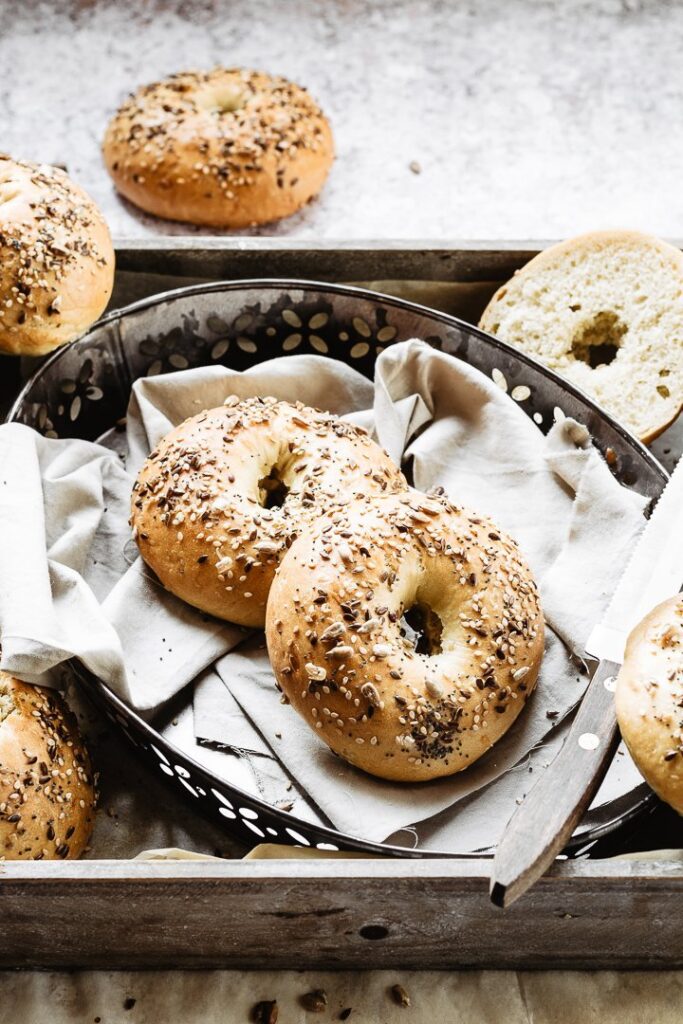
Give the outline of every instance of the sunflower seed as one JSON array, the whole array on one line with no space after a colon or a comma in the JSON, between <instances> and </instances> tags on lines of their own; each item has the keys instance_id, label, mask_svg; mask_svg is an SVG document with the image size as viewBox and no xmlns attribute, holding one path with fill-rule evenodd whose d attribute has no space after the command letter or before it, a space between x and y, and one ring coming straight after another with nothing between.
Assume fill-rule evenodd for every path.
<instances>
[{"instance_id":1,"label":"sunflower seed","mask_svg":"<svg viewBox=\"0 0 683 1024\"><path fill-rule=\"evenodd\" d=\"M346 564L350 564L353 560L353 555L351 550L348 544L341 542L338 546L338 552L342 560Z\"/></svg>"},{"instance_id":2,"label":"sunflower seed","mask_svg":"<svg viewBox=\"0 0 683 1024\"><path fill-rule=\"evenodd\" d=\"M305 663L305 670L308 677L313 680L321 681L325 680L327 674L325 668L311 663Z\"/></svg>"},{"instance_id":3,"label":"sunflower seed","mask_svg":"<svg viewBox=\"0 0 683 1024\"><path fill-rule=\"evenodd\" d=\"M254 544L254 550L262 554L276 554L280 549L278 544L271 541L261 541L261 542Z\"/></svg>"},{"instance_id":4,"label":"sunflower seed","mask_svg":"<svg viewBox=\"0 0 683 1024\"><path fill-rule=\"evenodd\" d=\"M382 704L379 692L373 684L368 682L362 685L360 692L368 701L373 706L379 708Z\"/></svg>"},{"instance_id":5,"label":"sunflower seed","mask_svg":"<svg viewBox=\"0 0 683 1024\"><path fill-rule=\"evenodd\" d=\"M364 635L369 633L381 624L379 619L375 618L370 618L359 627L357 631L358 635Z\"/></svg>"},{"instance_id":6,"label":"sunflower seed","mask_svg":"<svg viewBox=\"0 0 683 1024\"><path fill-rule=\"evenodd\" d=\"M443 690L441 686L437 681L430 679L426 680L426 688L427 692L432 698L436 699L440 698L443 694Z\"/></svg>"},{"instance_id":7,"label":"sunflower seed","mask_svg":"<svg viewBox=\"0 0 683 1024\"><path fill-rule=\"evenodd\" d=\"M407 991L399 984L394 984L390 990L393 1001L398 1005L404 1007L410 1007L411 1001Z\"/></svg>"},{"instance_id":8,"label":"sunflower seed","mask_svg":"<svg viewBox=\"0 0 683 1024\"><path fill-rule=\"evenodd\" d=\"M336 660L342 660L353 656L353 647L345 645L340 645L330 649L327 654L328 658Z\"/></svg>"},{"instance_id":9,"label":"sunflower seed","mask_svg":"<svg viewBox=\"0 0 683 1024\"><path fill-rule=\"evenodd\" d=\"M392 653L392 649L389 644L374 644L372 648L372 653L376 658L381 659L388 657Z\"/></svg>"},{"instance_id":10,"label":"sunflower seed","mask_svg":"<svg viewBox=\"0 0 683 1024\"><path fill-rule=\"evenodd\" d=\"M530 666L524 666L512 672L512 677L515 682L519 682L526 678L530 671Z\"/></svg>"},{"instance_id":11,"label":"sunflower seed","mask_svg":"<svg viewBox=\"0 0 683 1024\"><path fill-rule=\"evenodd\" d=\"M326 643L340 637L345 631L344 623L338 622L333 623L325 629L320 638L322 642Z\"/></svg>"}]
</instances>

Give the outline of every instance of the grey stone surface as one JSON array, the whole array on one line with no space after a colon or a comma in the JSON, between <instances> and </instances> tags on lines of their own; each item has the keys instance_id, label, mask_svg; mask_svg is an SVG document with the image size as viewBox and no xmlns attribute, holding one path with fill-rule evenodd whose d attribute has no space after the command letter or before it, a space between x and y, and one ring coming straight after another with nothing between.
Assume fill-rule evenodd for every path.
<instances>
[{"instance_id":1,"label":"grey stone surface","mask_svg":"<svg viewBox=\"0 0 683 1024\"><path fill-rule=\"evenodd\" d=\"M338 158L322 197L302 213L261 233L303 238L554 238L599 226L630 225L671 237L683 236L683 134L679 129L683 100L683 5L665 0L328 0L182 0L125 2L1 0L0 19L0 147L25 158L63 163L103 206L116 236L189 233L190 229L145 217L117 197L100 162L99 145L109 115L134 86L183 68L241 64L286 75L308 86L328 113L336 135Z\"/></svg>"}]
</instances>

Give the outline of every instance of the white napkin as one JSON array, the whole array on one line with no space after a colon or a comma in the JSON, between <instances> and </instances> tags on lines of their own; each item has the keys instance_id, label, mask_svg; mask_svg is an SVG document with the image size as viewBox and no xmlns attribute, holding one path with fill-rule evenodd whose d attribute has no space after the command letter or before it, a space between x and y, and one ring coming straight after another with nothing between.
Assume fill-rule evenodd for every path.
<instances>
[{"instance_id":1,"label":"white napkin","mask_svg":"<svg viewBox=\"0 0 683 1024\"><path fill-rule=\"evenodd\" d=\"M47 440L25 426L10 424L0 427L0 623L2 646L2 668L29 682L52 683L51 671L69 657L78 656L89 669L116 685L122 678L122 651L118 635L102 611L99 600L124 569L123 550L129 531L125 525L131 485L118 457L102 447L82 441Z\"/></svg>"},{"instance_id":2,"label":"white napkin","mask_svg":"<svg viewBox=\"0 0 683 1024\"><path fill-rule=\"evenodd\" d=\"M554 425L547 439L509 397L478 371L416 342L390 348L380 357L376 369L374 417L378 438L396 459L412 459L415 484L424 490L441 483L453 499L488 513L518 539L539 580L548 625L546 651L538 690L513 728L491 752L462 774L429 785L406 786L376 780L339 761L278 698L261 636L247 642L217 662L217 672L283 766L282 787L290 775L314 799L326 818L342 831L380 841L408 825L430 818L504 775L569 713L584 691L586 678L568 655L564 643L579 658L593 622L600 616L617 580L626 554L642 526L644 499L620 487L595 449L587 443L587 431L569 419ZM214 684L195 695L196 735L229 748L243 747L239 715L216 726L221 696ZM487 816L507 820L519 786L506 784L487 792ZM457 836L444 821L442 831L432 829L434 843L451 850L462 833L456 815ZM405 445L420 427L419 437Z\"/></svg>"},{"instance_id":3,"label":"white napkin","mask_svg":"<svg viewBox=\"0 0 683 1024\"><path fill-rule=\"evenodd\" d=\"M214 683L197 688L196 733L203 741L248 752L258 777L260 764L269 793L290 776L336 827L377 840L440 812L505 773L537 744L549 728L548 709L560 720L581 695L584 684L559 637L577 654L615 583L625 555L641 527L644 500L620 487L573 421L556 424L547 440L514 402L480 372L417 341L390 346L377 360L375 386L345 364L313 355L274 359L241 374L214 367L139 380L134 386L128 415L129 465L126 473L117 455L102 446L72 440L47 441L22 426L0 427L0 562L4 583L0 600L3 668L31 681L48 681L43 674L70 656L77 656L133 706L151 714L218 659L217 672L232 695L226 698ZM538 691L512 729L490 754L462 775L428 785L398 786L370 778L340 762L279 699L257 637L228 654L244 637L244 630L203 616L163 591L139 559L126 564L128 502L133 475L149 450L173 424L231 394L267 394L317 405L375 427L379 440L396 459L410 460L418 488L443 484L453 500L489 514L518 539L538 579L549 627L547 651ZM265 757L264 742L286 771ZM221 695L227 704L218 714Z\"/></svg>"}]
</instances>

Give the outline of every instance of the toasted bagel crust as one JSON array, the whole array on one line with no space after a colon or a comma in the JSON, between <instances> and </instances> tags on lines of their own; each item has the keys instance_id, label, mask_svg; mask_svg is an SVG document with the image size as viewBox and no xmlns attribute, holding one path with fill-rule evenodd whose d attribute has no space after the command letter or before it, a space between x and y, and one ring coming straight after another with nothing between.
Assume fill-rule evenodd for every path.
<instances>
[{"instance_id":1,"label":"toasted bagel crust","mask_svg":"<svg viewBox=\"0 0 683 1024\"><path fill-rule=\"evenodd\" d=\"M0 352L13 355L42 355L78 337L102 314L111 295L114 276L114 253L107 225L98 208L86 193L58 168L15 160L0 155Z\"/></svg>"},{"instance_id":2,"label":"toasted bagel crust","mask_svg":"<svg viewBox=\"0 0 683 1024\"><path fill-rule=\"evenodd\" d=\"M150 455L139 475L133 491L131 525L142 556L168 590L201 610L243 626L264 626L267 595L277 566L293 539L333 505L408 487L405 479L388 455L361 429L337 417L302 405L266 398L239 399L231 395L224 405L192 417L170 432Z\"/></svg>"},{"instance_id":3,"label":"toasted bagel crust","mask_svg":"<svg viewBox=\"0 0 683 1024\"><path fill-rule=\"evenodd\" d=\"M269 656L282 692L321 739L346 761L374 775L398 781L422 781L459 772L489 750L513 723L535 686L543 651L543 621L536 586L514 542L498 530L490 520L451 505L446 499L410 491L352 504L331 512L298 537L280 564L269 596L266 627ZM421 653L404 633L402 615L416 606L422 609L428 652Z\"/></svg>"},{"instance_id":4,"label":"toasted bagel crust","mask_svg":"<svg viewBox=\"0 0 683 1024\"><path fill-rule=\"evenodd\" d=\"M617 679L616 710L621 733L640 772L659 797L675 809L679 814L683 814L683 595L677 595L656 607L629 635L624 662Z\"/></svg>"},{"instance_id":5,"label":"toasted bagel crust","mask_svg":"<svg viewBox=\"0 0 683 1024\"><path fill-rule=\"evenodd\" d=\"M321 190L335 155L329 122L304 88L281 78L250 70L217 68L209 72L186 72L141 88L122 105L109 124L103 144L104 161L119 192L142 209L159 217L213 227L242 228L281 219L297 211Z\"/></svg>"},{"instance_id":6,"label":"toasted bagel crust","mask_svg":"<svg viewBox=\"0 0 683 1024\"><path fill-rule=\"evenodd\" d=\"M89 758L80 736L76 721L57 692L20 682L6 673L0 671L0 856L8 860L25 859L62 859L79 857L90 838L94 822L95 796Z\"/></svg>"}]
</instances>

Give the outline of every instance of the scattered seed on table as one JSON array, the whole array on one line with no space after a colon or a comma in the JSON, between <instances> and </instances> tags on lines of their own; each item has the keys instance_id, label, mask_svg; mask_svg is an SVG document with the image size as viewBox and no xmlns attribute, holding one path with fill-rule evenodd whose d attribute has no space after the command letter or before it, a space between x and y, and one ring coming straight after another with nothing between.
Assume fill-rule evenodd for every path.
<instances>
[{"instance_id":1,"label":"scattered seed on table","mask_svg":"<svg viewBox=\"0 0 683 1024\"><path fill-rule=\"evenodd\" d=\"M322 990L314 990L304 994L300 998L300 1002L303 1008L310 1012L319 1013L324 1012L327 1005L327 998L326 993Z\"/></svg>"},{"instance_id":2,"label":"scattered seed on table","mask_svg":"<svg viewBox=\"0 0 683 1024\"><path fill-rule=\"evenodd\" d=\"M278 1010L277 1001L264 1000L256 1003L252 1009L251 1018L254 1024L277 1024L278 1016Z\"/></svg>"},{"instance_id":3,"label":"scattered seed on table","mask_svg":"<svg viewBox=\"0 0 683 1024\"><path fill-rule=\"evenodd\" d=\"M395 984L390 989L392 1000L398 1005L404 1007L409 1007L411 1003L408 993L400 984Z\"/></svg>"}]
</instances>

